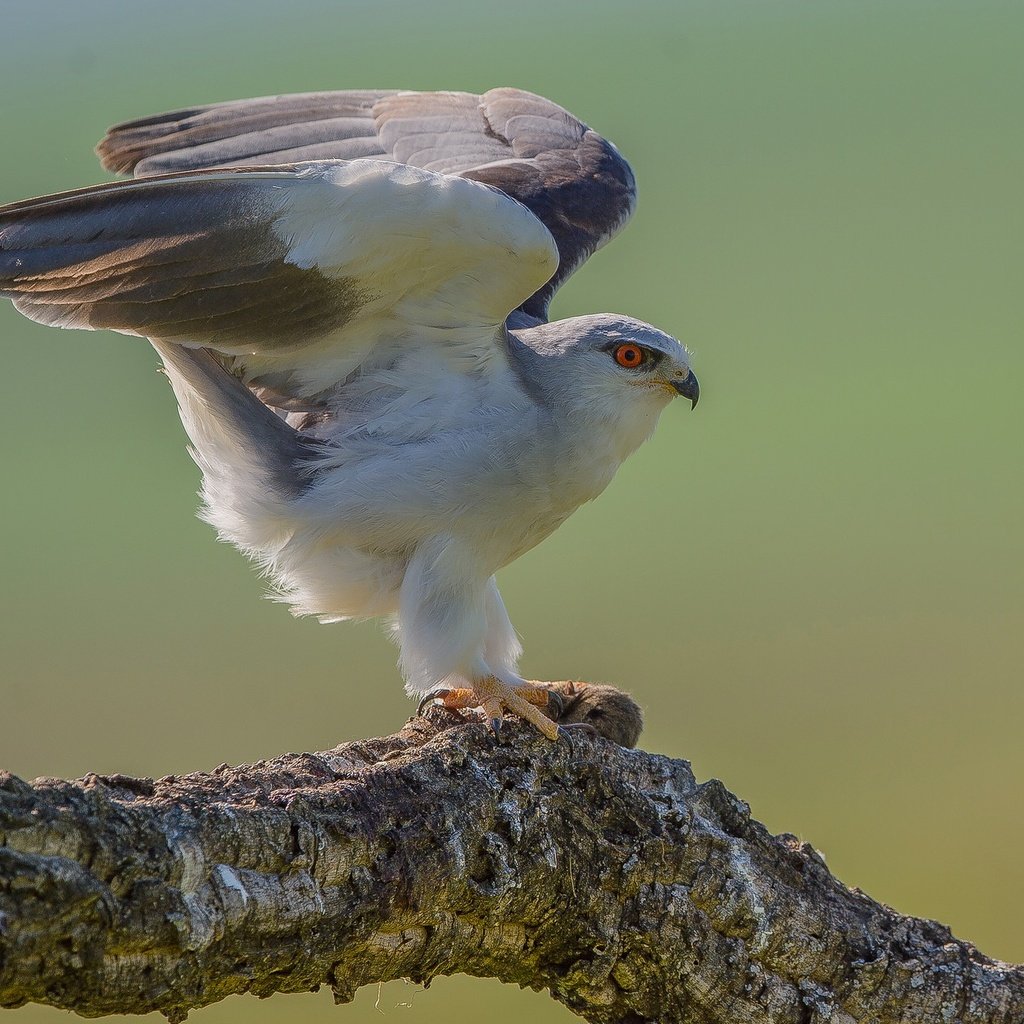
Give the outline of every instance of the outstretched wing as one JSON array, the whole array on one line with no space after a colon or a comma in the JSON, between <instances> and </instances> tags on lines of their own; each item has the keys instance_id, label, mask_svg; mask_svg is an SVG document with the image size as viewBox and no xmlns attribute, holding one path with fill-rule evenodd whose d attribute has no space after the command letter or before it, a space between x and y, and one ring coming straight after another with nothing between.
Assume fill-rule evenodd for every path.
<instances>
[{"instance_id":1,"label":"outstretched wing","mask_svg":"<svg viewBox=\"0 0 1024 1024\"><path fill-rule=\"evenodd\" d=\"M314 394L343 378L381 345L431 344L464 346L474 359L489 359L507 314L552 276L558 259L550 234L530 212L498 191L478 183L377 159L178 173L94 187L0 207L0 292L28 317L53 326L108 329L237 356L250 383L264 376L288 398Z\"/></svg>"},{"instance_id":2,"label":"outstretched wing","mask_svg":"<svg viewBox=\"0 0 1024 1024\"><path fill-rule=\"evenodd\" d=\"M332 158L347 159L374 156L488 183L524 204L546 225L556 242L561 263L556 274L521 305L526 313L546 320L550 298L567 277L626 223L635 207L636 191L632 171L615 147L562 108L544 98L513 88L497 88L486 93L357 91L315 93L242 100L182 110L113 126L96 148L106 169L140 175L243 163L260 164Z\"/></svg>"}]
</instances>

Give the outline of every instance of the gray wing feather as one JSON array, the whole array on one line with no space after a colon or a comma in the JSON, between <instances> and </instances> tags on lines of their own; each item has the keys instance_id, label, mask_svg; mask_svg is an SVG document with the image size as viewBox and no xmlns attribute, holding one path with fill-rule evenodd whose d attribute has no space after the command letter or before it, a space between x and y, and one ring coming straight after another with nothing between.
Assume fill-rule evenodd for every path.
<instances>
[{"instance_id":1,"label":"gray wing feather","mask_svg":"<svg viewBox=\"0 0 1024 1024\"><path fill-rule=\"evenodd\" d=\"M554 237L561 261L556 275L520 307L527 314L546 320L550 298L571 273L625 225L635 207L636 191L632 170L614 146L565 110L546 99L517 89L501 88L479 95L449 92L342 91L250 99L187 109L112 127L96 149L107 169L144 176L159 172L221 166L242 161L263 164L281 161L379 156L442 173L460 175L490 184L524 204L542 221Z\"/></svg>"},{"instance_id":2,"label":"gray wing feather","mask_svg":"<svg viewBox=\"0 0 1024 1024\"><path fill-rule=\"evenodd\" d=\"M197 141L190 147L188 162L177 159L174 153L151 157L142 162L145 166L144 175L166 171L200 169L225 165L256 163L261 165L295 161L291 158L277 159L283 155L298 150L320 152L318 159L338 159L340 153L344 151L344 159L353 159L363 156L385 156L385 151L374 133L372 120L347 117L338 117L293 124L275 125L256 131L247 131L228 138ZM207 133L190 132L188 138L203 139Z\"/></svg>"},{"instance_id":3,"label":"gray wing feather","mask_svg":"<svg viewBox=\"0 0 1024 1024\"><path fill-rule=\"evenodd\" d=\"M291 125L312 131L311 126L321 121L335 121L335 133L331 141L345 141L354 127L338 124L349 118L358 123L367 136L375 136L372 117L373 105L389 93L383 91L349 91L265 97L232 103L206 105L130 121L111 127L96 148L104 168L121 173L152 174L164 171L206 168L237 158L230 147L245 137L246 157L250 162L268 163L258 157L278 151L282 147L264 142L263 133ZM184 155L198 147L209 147L192 156ZM223 142L229 144L222 150L216 145ZM352 159L336 153L333 158ZM317 141L316 136L307 136L308 141Z\"/></svg>"},{"instance_id":4,"label":"gray wing feather","mask_svg":"<svg viewBox=\"0 0 1024 1024\"><path fill-rule=\"evenodd\" d=\"M111 329L163 341L210 344L222 352L247 351L264 344L278 348L304 344L345 324L360 304L360 298L341 281L325 277L316 267L305 269L286 262L287 246L271 229L282 177L295 178L280 166L262 177L249 171L244 178L227 173L172 174L173 187L167 187L165 177L115 183L14 204L0 208L0 292L28 317L51 326Z\"/></svg>"}]
</instances>

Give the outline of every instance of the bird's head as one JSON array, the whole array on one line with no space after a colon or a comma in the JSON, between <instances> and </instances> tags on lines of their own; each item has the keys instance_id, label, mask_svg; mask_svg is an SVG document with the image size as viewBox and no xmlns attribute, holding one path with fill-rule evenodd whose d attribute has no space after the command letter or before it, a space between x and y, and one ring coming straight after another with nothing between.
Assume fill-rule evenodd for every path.
<instances>
[{"instance_id":1,"label":"bird's head","mask_svg":"<svg viewBox=\"0 0 1024 1024\"><path fill-rule=\"evenodd\" d=\"M522 357L529 379L539 381L554 403L577 422L599 419L613 424L613 430L622 430L625 449L632 450L652 432L661 411L673 398L683 396L695 407L699 397L699 384L690 367L689 351L679 341L650 325L623 315L597 314L557 321L513 332L529 351Z\"/></svg>"}]
</instances>

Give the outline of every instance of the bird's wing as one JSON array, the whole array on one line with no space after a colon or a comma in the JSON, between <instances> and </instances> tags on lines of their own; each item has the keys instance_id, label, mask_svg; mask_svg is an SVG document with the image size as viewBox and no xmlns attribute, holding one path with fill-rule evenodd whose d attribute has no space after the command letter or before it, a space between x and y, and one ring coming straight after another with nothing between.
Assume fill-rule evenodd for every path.
<instances>
[{"instance_id":1,"label":"bird's wing","mask_svg":"<svg viewBox=\"0 0 1024 1024\"><path fill-rule=\"evenodd\" d=\"M385 161L361 160L177 173L103 185L0 207L0 292L29 318L58 327L104 328L236 356L251 379L263 372L274 374L286 395L312 394L342 379L381 346L435 345L459 348L460 356L486 363L498 350L505 317L554 273L558 258L549 232L529 211L500 192L476 182Z\"/></svg>"},{"instance_id":2,"label":"bird's wing","mask_svg":"<svg viewBox=\"0 0 1024 1024\"><path fill-rule=\"evenodd\" d=\"M636 192L632 171L615 147L562 108L544 98L513 88L497 88L484 94L363 91L326 92L250 99L185 109L111 127L97 149L105 169L142 176L163 172L245 163L265 164L301 160L374 156L489 183L524 204L546 225L556 241L561 262L556 275L521 305L528 314L545 320L551 296L576 268L626 224L635 206Z\"/></svg>"}]
</instances>

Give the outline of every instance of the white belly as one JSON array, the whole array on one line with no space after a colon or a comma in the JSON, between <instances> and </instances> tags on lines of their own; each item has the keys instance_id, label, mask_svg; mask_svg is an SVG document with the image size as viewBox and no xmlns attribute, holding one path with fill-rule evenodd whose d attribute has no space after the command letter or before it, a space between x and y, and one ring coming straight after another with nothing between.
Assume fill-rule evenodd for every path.
<instances>
[{"instance_id":1,"label":"white belly","mask_svg":"<svg viewBox=\"0 0 1024 1024\"><path fill-rule=\"evenodd\" d=\"M275 506L259 494L245 507L246 482L240 480L223 492L231 500L220 501L217 493L207 490L208 517L225 537L257 559L295 612L330 619L373 617L395 613L405 568L422 542L445 535L456 536L475 561L470 573L482 581L546 538L581 505L597 496L609 483L622 460L644 437L625 443L620 424L589 423L587 430L576 430L572 421L557 422L518 391L504 391L505 405L495 409L493 387L483 394L462 393L454 404L435 399L417 403L415 416L404 407L394 419L403 426L401 436L388 431L386 411L372 416L361 407L355 429L343 414L326 425L322 437L335 445L305 494ZM488 401L489 409L480 416L480 401Z\"/></svg>"}]
</instances>

